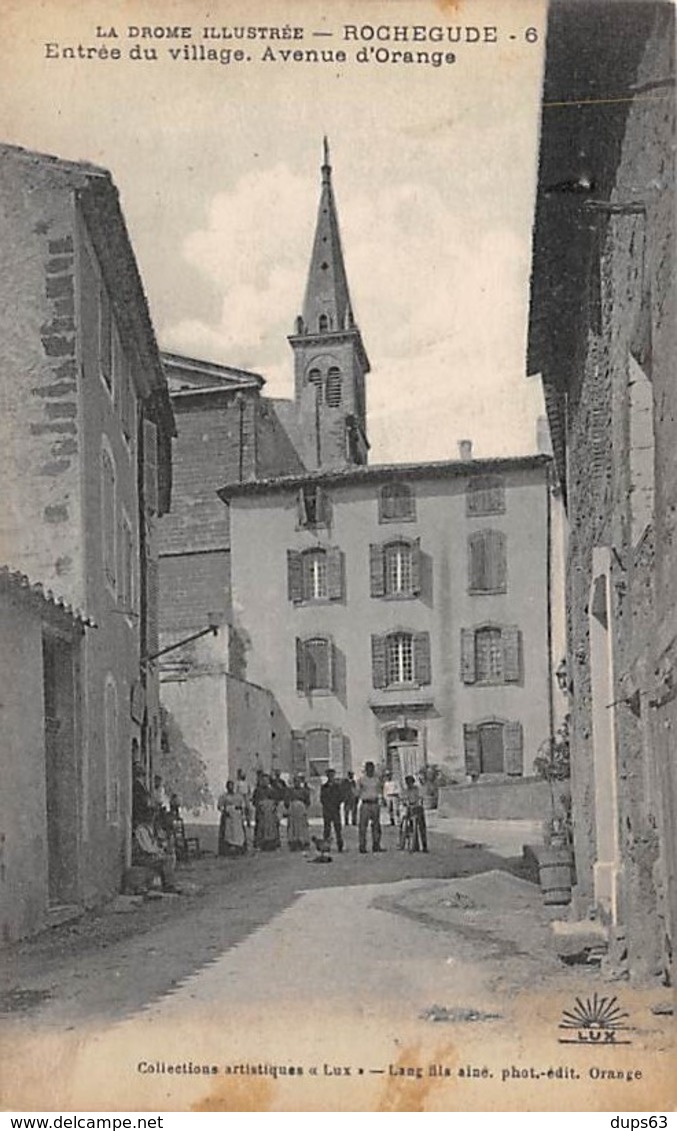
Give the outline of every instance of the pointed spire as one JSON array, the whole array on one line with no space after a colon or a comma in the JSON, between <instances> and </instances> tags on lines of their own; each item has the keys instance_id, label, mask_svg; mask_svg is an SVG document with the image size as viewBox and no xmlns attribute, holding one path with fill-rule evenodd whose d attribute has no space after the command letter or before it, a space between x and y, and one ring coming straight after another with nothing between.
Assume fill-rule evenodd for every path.
<instances>
[{"instance_id":1,"label":"pointed spire","mask_svg":"<svg viewBox=\"0 0 677 1131\"><path fill-rule=\"evenodd\" d=\"M349 320L352 326L351 307L338 223L338 219L331 178L329 142L326 135L323 139L323 163L321 169L321 193L315 234L304 300L302 317L306 333L334 332L343 330Z\"/></svg>"}]
</instances>

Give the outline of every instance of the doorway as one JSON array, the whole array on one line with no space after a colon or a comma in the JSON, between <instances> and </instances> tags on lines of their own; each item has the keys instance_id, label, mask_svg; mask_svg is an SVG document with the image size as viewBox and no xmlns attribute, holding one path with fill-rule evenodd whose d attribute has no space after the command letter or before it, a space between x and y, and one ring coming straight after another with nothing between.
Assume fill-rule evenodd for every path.
<instances>
[{"instance_id":1,"label":"doorway","mask_svg":"<svg viewBox=\"0 0 677 1131\"><path fill-rule=\"evenodd\" d=\"M414 726L407 725L391 727L386 732L386 749L385 753L386 771L392 773L393 777L403 780L409 774L416 775L423 765L423 757L420 738L420 731Z\"/></svg>"},{"instance_id":2,"label":"doorway","mask_svg":"<svg viewBox=\"0 0 677 1131\"><path fill-rule=\"evenodd\" d=\"M55 634L45 633L43 637L43 681L45 744L46 830L48 862L48 889L50 906L77 902L78 774L76 748L74 651L72 642Z\"/></svg>"}]
</instances>

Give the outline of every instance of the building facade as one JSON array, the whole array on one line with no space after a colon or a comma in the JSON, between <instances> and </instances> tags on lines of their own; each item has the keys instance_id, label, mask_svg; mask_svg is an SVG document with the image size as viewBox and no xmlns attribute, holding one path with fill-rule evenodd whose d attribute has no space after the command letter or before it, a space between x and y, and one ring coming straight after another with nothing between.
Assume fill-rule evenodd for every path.
<instances>
[{"instance_id":1,"label":"building facade","mask_svg":"<svg viewBox=\"0 0 677 1131\"><path fill-rule=\"evenodd\" d=\"M233 630L240 639L248 679L271 689L294 735L293 765L317 780L330 766L340 773L360 769L367 758L398 774L441 763L456 780L530 776L535 757L552 732L552 675L549 610L552 584L546 551L551 501L548 457L536 456L510 460L481 460L345 469L226 486L220 494L230 506Z\"/></svg>"},{"instance_id":2,"label":"building facade","mask_svg":"<svg viewBox=\"0 0 677 1131\"><path fill-rule=\"evenodd\" d=\"M42 836L48 864L37 854L32 865L64 880L50 889L44 911L94 902L117 889L129 854L132 743L149 770L159 734L157 674L151 658L157 649L158 617L156 519L170 504L173 415L146 302L115 187L107 171L6 146L0 148L4 294L0 303L1 401L3 504L0 519L0 554L5 564L76 610L86 628L79 641L45 632L40 666L44 715L42 750L48 783L56 765L63 788L49 789L42 825L68 828L64 838ZM27 717L33 709L32 699L25 699ZM20 792L11 804L22 805Z\"/></svg>"},{"instance_id":3,"label":"building facade","mask_svg":"<svg viewBox=\"0 0 677 1131\"><path fill-rule=\"evenodd\" d=\"M675 596L674 527L675 502L674 83L674 7L660 3L626 4L621 11L598 3L552 3L547 53L531 298L530 371L542 374L559 475L566 498L570 533L567 569L568 623L568 678L571 708L572 788L579 912L595 912L607 922L620 966L639 978L670 967L677 923L674 725ZM599 90L619 97L603 99Z\"/></svg>"}]
</instances>

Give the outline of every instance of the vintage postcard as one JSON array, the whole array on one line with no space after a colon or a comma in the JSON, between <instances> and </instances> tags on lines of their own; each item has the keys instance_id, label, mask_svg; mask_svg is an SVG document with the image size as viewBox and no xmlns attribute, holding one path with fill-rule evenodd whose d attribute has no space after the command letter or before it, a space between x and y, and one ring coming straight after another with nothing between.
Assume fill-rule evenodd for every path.
<instances>
[{"instance_id":1,"label":"vintage postcard","mask_svg":"<svg viewBox=\"0 0 677 1131\"><path fill-rule=\"evenodd\" d=\"M5 1111L595 1111L654 1112L658 1128L675 1105L674 952L677 936L677 610L674 184L674 5L666 0L89 0L4 0L0 12L0 760L0 1103Z\"/></svg>"}]
</instances>

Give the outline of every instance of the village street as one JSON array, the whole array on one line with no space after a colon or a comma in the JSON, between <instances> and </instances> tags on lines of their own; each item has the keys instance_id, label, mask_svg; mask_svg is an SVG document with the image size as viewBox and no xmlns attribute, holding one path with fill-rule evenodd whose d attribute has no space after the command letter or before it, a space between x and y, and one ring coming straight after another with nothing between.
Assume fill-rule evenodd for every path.
<instances>
[{"instance_id":1,"label":"village street","mask_svg":"<svg viewBox=\"0 0 677 1131\"><path fill-rule=\"evenodd\" d=\"M312 1104L316 1088L336 1108L355 1103L355 1082L364 1101L389 1109L513 1106L546 1102L567 1108L569 1081L580 1075L574 1103L579 1106L590 1059L588 1050L558 1044L558 1021L577 996L619 991L603 983L597 969L564 967L554 953L540 889L517 875L519 862L433 832L429 857L397 851L393 830L386 829L387 853L358 856L355 829L348 829L346 854L323 866L284 851L233 861L208 857L179 870L183 894L68 924L14 948L3 965L3 1104L20 1108L30 1082L52 1064L50 1093L43 1108L242 1110L247 1107L282 1110ZM658 1051L665 1044L664 1019L650 1012L660 993L640 993L623 986L622 997L645 1044ZM634 1070L636 1050L596 1051L604 1070ZM588 1080L586 1106L604 1107L606 1082ZM628 1081L627 1106L641 1104L642 1081ZM653 1095L669 1062L652 1059ZM270 1077L270 1065L297 1072ZM262 1074L246 1073L251 1066L263 1066ZM219 1070L205 1077L203 1065Z\"/></svg>"}]
</instances>

